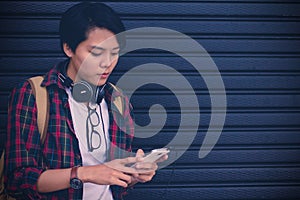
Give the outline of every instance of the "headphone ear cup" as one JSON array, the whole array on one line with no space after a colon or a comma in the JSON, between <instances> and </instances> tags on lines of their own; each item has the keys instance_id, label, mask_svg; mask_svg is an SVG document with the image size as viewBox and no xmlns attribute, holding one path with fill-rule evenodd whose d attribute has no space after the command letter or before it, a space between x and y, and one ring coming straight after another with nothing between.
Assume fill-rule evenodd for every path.
<instances>
[{"instance_id":1,"label":"headphone ear cup","mask_svg":"<svg viewBox=\"0 0 300 200\"><path fill-rule=\"evenodd\" d=\"M78 102L90 102L92 99L93 95L93 91L92 86L85 81L81 81L74 83L74 84L72 88L72 95L74 99Z\"/></svg>"}]
</instances>

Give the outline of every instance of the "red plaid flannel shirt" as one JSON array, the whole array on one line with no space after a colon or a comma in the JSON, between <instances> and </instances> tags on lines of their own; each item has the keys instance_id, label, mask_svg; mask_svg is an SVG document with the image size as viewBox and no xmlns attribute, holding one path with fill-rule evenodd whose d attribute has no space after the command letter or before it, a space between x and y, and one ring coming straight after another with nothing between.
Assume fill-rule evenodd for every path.
<instances>
[{"instance_id":1,"label":"red plaid flannel shirt","mask_svg":"<svg viewBox=\"0 0 300 200\"><path fill-rule=\"evenodd\" d=\"M37 192L37 181L39 176L44 170L53 169L69 168L78 165L82 165L82 161L78 141L75 135L67 94L62 83L58 77L59 72L66 61L60 63L48 72L45 76L42 86L47 87L50 101L50 105L48 129L44 143L41 145L40 136L37 126L37 110L34 97L30 85L27 80L12 91L9 102L6 149L5 172L5 182L8 193L12 194L21 199L82 199L82 190L75 190L71 188L51 193L44 193L42 194ZM132 116L132 108L127 97L123 95L120 91L114 92L112 87L106 87L105 99L108 105L110 125L109 130L111 145L109 152L110 158L123 157L121 149L130 152L134 131L134 124ZM126 190L116 186L111 186L112 191L115 199L121 199ZM123 98L123 107L124 111L122 115L112 101L117 97Z\"/></svg>"}]
</instances>

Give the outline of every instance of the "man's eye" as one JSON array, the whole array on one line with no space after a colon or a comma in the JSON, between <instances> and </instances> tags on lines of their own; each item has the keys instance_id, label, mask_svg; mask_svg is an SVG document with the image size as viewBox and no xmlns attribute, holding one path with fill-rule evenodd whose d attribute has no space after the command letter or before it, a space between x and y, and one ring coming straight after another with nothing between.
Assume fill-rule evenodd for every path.
<instances>
[{"instance_id":1,"label":"man's eye","mask_svg":"<svg viewBox=\"0 0 300 200\"><path fill-rule=\"evenodd\" d=\"M119 55L119 52L112 52L111 54L112 56L116 56Z\"/></svg>"},{"instance_id":2,"label":"man's eye","mask_svg":"<svg viewBox=\"0 0 300 200\"><path fill-rule=\"evenodd\" d=\"M91 55L95 56L99 56L103 53L100 51L90 51Z\"/></svg>"}]
</instances>

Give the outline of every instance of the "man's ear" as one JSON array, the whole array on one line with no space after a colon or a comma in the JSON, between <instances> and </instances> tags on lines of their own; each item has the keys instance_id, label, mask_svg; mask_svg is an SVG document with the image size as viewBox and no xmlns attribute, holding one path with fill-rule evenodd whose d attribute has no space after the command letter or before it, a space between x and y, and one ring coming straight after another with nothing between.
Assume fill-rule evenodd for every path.
<instances>
[{"instance_id":1,"label":"man's ear","mask_svg":"<svg viewBox=\"0 0 300 200\"><path fill-rule=\"evenodd\" d=\"M72 50L67 43L64 43L63 46L64 53L69 57L72 57L74 54Z\"/></svg>"}]
</instances>

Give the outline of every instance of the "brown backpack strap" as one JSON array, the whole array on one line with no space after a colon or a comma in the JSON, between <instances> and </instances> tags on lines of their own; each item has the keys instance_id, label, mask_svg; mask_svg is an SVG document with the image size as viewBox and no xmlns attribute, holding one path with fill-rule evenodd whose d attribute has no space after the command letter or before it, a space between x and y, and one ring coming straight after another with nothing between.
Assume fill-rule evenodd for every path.
<instances>
[{"instance_id":1,"label":"brown backpack strap","mask_svg":"<svg viewBox=\"0 0 300 200\"><path fill-rule=\"evenodd\" d=\"M112 103L113 103L113 104L117 109L122 116L124 113L124 102L122 97L120 96L116 96L118 97L115 97ZM113 88L114 92L115 91L122 94L122 92L118 87L111 83L108 84Z\"/></svg>"},{"instance_id":2,"label":"brown backpack strap","mask_svg":"<svg viewBox=\"0 0 300 200\"><path fill-rule=\"evenodd\" d=\"M48 96L48 91L47 93L46 87L41 87L41 84L43 80L43 76L37 76L28 79L29 83L30 83L33 90L33 93L36 99L37 111L37 120L39 132L41 135L41 142L44 143L45 138L48 126L49 114L49 108L50 104ZM3 149L0 160L0 190L0 200L16 200L4 193L4 175L3 177L4 169L4 159L5 149Z\"/></svg>"},{"instance_id":3,"label":"brown backpack strap","mask_svg":"<svg viewBox=\"0 0 300 200\"><path fill-rule=\"evenodd\" d=\"M43 80L43 77L41 76L36 76L28 79L29 83L30 83L33 90L33 93L36 99L37 111L37 118L38 128L41 135L41 139L42 143L44 142L48 126L49 114L49 107L50 103L48 97L48 93L46 87L42 87L41 84Z\"/></svg>"}]
</instances>

